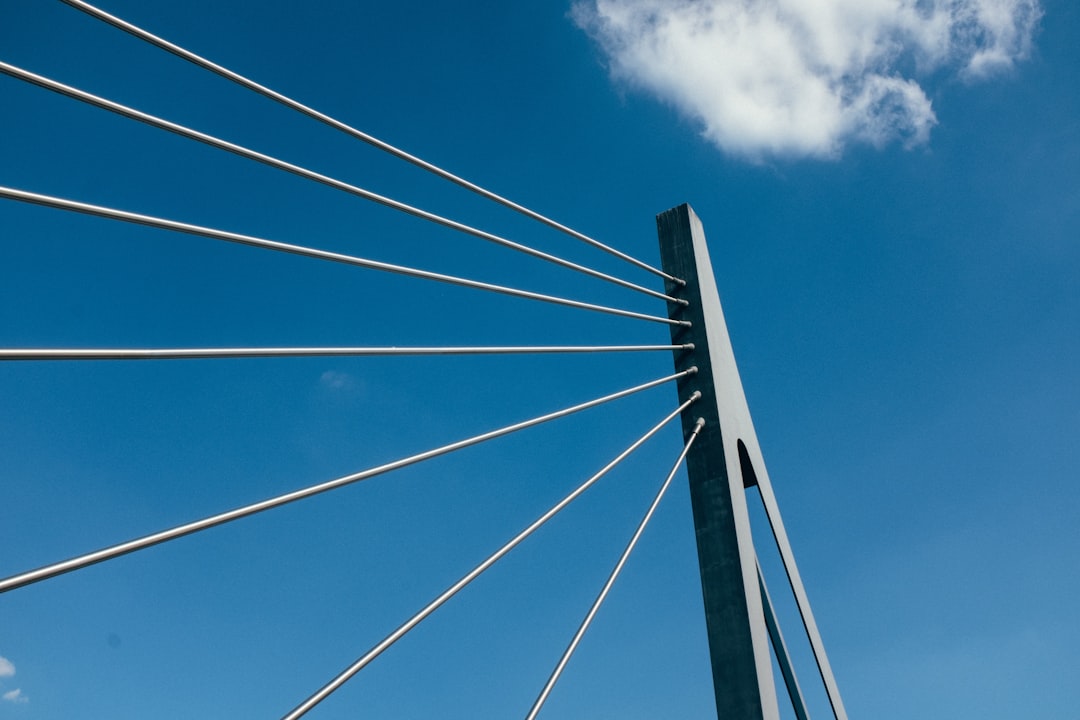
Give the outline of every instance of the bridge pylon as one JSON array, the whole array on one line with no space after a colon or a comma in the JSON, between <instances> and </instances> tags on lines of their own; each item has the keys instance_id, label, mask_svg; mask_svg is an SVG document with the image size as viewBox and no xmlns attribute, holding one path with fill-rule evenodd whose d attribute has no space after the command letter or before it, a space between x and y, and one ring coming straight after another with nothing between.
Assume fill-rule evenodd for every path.
<instances>
[{"instance_id":1,"label":"bridge pylon","mask_svg":"<svg viewBox=\"0 0 1080 720\"><path fill-rule=\"evenodd\" d=\"M680 371L696 365L699 372L682 378L678 384L680 402L701 391L703 398L682 416L683 434L688 438L699 415L707 423L686 458L718 717L724 720L780 720L770 649L771 644L798 718L807 718L806 708L776 622L763 584L752 538L746 490L758 488L836 720L847 719L795 562L769 481L736 364L701 223L689 205L684 204L656 216L663 270L686 283L667 281L667 293L689 301L687 306L669 302L669 318L690 321L690 326L671 325L673 344L692 344L694 349L674 351L675 366Z\"/></svg>"}]
</instances>

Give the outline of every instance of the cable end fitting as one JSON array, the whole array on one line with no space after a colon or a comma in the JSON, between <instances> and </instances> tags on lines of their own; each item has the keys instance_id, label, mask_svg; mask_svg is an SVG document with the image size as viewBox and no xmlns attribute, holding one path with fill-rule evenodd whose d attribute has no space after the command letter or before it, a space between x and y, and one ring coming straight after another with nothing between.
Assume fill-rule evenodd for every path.
<instances>
[{"instance_id":1,"label":"cable end fitting","mask_svg":"<svg viewBox=\"0 0 1080 720\"><path fill-rule=\"evenodd\" d=\"M679 298L675 300L678 304L684 307L688 307L691 303L687 300L682 298Z\"/></svg>"},{"instance_id":2,"label":"cable end fitting","mask_svg":"<svg viewBox=\"0 0 1080 720\"><path fill-rule=\"evenodd\" d=\"M678 321L678 324L683 327L688 327L686 328L692 327L692 325L691 321Z\"/></svg>"},{"instance_id":3,"label":"cable end fitting","mask_svg":"<svg viewBox=\"0 0 1080 720\"><path fill-rule=\"evenodd\" d=\"M697 374L698 370L698 366L692 366L686 370L687 375L693 375Z\"/></svg>"},{"instance_id":4,"label":"cable end fitting","mask_svg":"<svg viewBox=\"0 0 1080 720\"><path fill-rule=\"evenodd\" d=\"M689 343L682 345L682 349L686 351L694 351L696 348L694 344L692 343Z\"/></svg>"},{"instance_id":5,"label":"cable end fitting","mask_svg":"<svg viewBox=\"0 0 1080 720\"><path fill-rule=\"evenodd\" d=\"M692 432L696 435L705 426L706 422L703 418L699 417L696 422Z\"/></svg>"},{"instance_id":6,"label":"cable end fitting","mask_svg":"<svg viewBox=\"0 0 1080 720\"><path fill-rule=\"evenodd\" d=\"M701 391L696 391L689 397L690 401L696 401L702 397L702 395Z\"/></svg>"}]
</instances>

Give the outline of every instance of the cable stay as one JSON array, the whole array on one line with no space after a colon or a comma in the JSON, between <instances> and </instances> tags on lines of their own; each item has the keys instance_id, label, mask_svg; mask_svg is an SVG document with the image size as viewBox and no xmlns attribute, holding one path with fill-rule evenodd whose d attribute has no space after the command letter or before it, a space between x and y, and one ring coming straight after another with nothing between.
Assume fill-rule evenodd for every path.
<instances>
[{"instance_id":1,"label":"cable stay","mask_svg":"<svg viewBox=\"0 0 1080 720\"><path fill-rule=\"evenodd\" d=\"M675 475L705 423L704 419L699 418L678 457L649 508L640 522L626 547L604 585L554 669L527 715L525 720L535 720L555 685L603 602L606 598L645 529L667 491Z\"/></svg>"},{"instance_id":2,"label":"cable stay","mask_svg":"<svg viewBox=\"0 0 1080 720\"><path fill-rule=\"evenodd\" d=\"M373 270L392 273L544 302L625 317L673 325L690 326L689 321L682 321L498 285L474 280L297 245L145 215L0 186L0 197L60 209L240 244L342 263Z\"/></svg>"},{"instance_id":3,"label":"cable stay","mask_svg":"<svg viewBox=\"0 0 1080 720\"><path fill-rule=\"evenodd\" d=\"M4 62L0 60L0 72L15 78L85 103L178 135L290 173L376 203L395 210L474 237L479 238L568 269L647 295L685 306L688 302L539 250L500 236L407 204L365 189L187 127L75 88Z\"/></svg>"},{"instance_id":4,"label":"cable stay","mask_svg":"<svg viewBox=\"0 0 1080 720\"><path fill-rule=\"evenodd\" d=\"M554 346L402 347L260 347L238 348L138 348L113 349L91 348L0 349L0 361L134 360L205 359L228 358L307 357L346 356L373 357L547 354L567 354L672 351L693 351L693 344L677 345Z\"/></svg>"},{"instance_id":5,"label":"cable stay","mask_svg":"<svg viewBox=\"0 0 1080 720\"><path fill-rule=\"evenodd\" d=\"M44 580L236 520L418 463L610 402L697 373L695 368L655 380L567 408L500 428L372 468L324 482L199 520L49 565L0 580L0 594Z\"/></svg>"},{"instance_id":6,"label":"cable stay","mask_svg":"<svg viewBox=\"0 0 1080 720\"><path fill-rule=\"evenodd\" d=\"M70 6L248 89L364 142L376 148L483 197L490 200L651 273L680 285L686 285L684 281L616 249L497 194L379 139L374 137L198 55L81 0L61 0Z\"/></svg>"},{"instance_id":7,"label":"cable stay","mask_svg":"<svg viewBox=\"0 0 1080 720\"><path fill-rule=\"evenodd\" d=\"M697 392L601 469L518 534L399 627L374 646L364 655L306 700L284 716L281 720L297 720L336 690L436 610L581 495L692 404L702 396Z\"/></svg>"}]
</instances>

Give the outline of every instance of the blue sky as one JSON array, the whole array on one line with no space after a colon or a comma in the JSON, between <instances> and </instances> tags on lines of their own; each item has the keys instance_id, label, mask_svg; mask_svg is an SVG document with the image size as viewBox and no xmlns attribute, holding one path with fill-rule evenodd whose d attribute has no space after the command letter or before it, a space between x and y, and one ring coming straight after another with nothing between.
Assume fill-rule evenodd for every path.
<instances>
[{"instance_id":1,"label":"blue sky","mask_svg":"<svg viewBox=\"0 0 1080 720\"><path fill-rule=\"evenodd\" d=\"M685 201L703 218L749 406L850 717L1067 717L1076 708L1078 656L1080 364L1080 10L1066 0L908 3L794 2L663 4L648 0L488 3L145 3L110 0L105 9L649 262L658 263L653 215ZM670 387L0 597L0 718L278 717L306 697L676 406ZM572 357L230 360L0 364L0 577L354 471L668 374L670 356L663 354ZM4 201L0 202L0 347L665 343L664 325L542 305ZM46 92L0 76L0 184L657 314L664 305ZM681 447L673 426L314 711L311 717L523 717ZM146 45L61 4L0 1L0 60L656 288L649 275L461 191ZM712 701L688 502L681 480L666 500L541 717L709 718ZM802 643L794 642L814 717L828 716ZM800 635L785 605L788 641Z\"/></svg>"}]
</instances>

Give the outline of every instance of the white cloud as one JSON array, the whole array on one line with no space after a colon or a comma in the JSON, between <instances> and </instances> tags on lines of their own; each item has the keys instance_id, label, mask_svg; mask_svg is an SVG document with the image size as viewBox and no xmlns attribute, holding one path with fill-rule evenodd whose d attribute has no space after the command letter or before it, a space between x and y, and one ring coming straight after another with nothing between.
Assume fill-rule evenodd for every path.
<instances>
[{"instance_id":1,"label":"white cloud","mask_svg":"<svg viewBox=\"0 0 1080 720\"><path fill-rule=\"evenodd\" d=\"M2 698L5 701L17 704L23 704L29 702L29 698L23 695L21 689L16 689L3 693Z\"/></svg>"},{"instance_id":2,"label":"white cloud","mask_svg":"<svg viewBox=\"0 0 1080 720\"><path fill-rule=\"evenodd\" d=\"M915 79L943 69L974 81L1008 69L1028 55L1041 12L1038 0L579 0L573 11L574 20L602 45L615 78L643 87L702 124L704 136L726 152L752 159L773 156L835 157L851 141L880 146L897 140L909 146L925 142L937 120L925 91Z\"/></svg>"},{"instance_id":3,"label":"white cloud","mask_svg":"<svg viewBox=\"0 0 1080 720\"><path fill-rule=\"evenodd\" d=\"M15 675L15 667L11 661L0 655L0 677L10 677Z\"/></svg>"},{"instance_id":4,"label":"white cloud","mask_svg":"<svg viewBox=\"0 0 1080 720\"><path fill-rule=\"evenodd\" d=\"M327 370L320 375L320 385L331 390L338 391L350 391L356 388L356 383L352 376L347 373L333 370Z\"/></svg>"}]
</instances>

